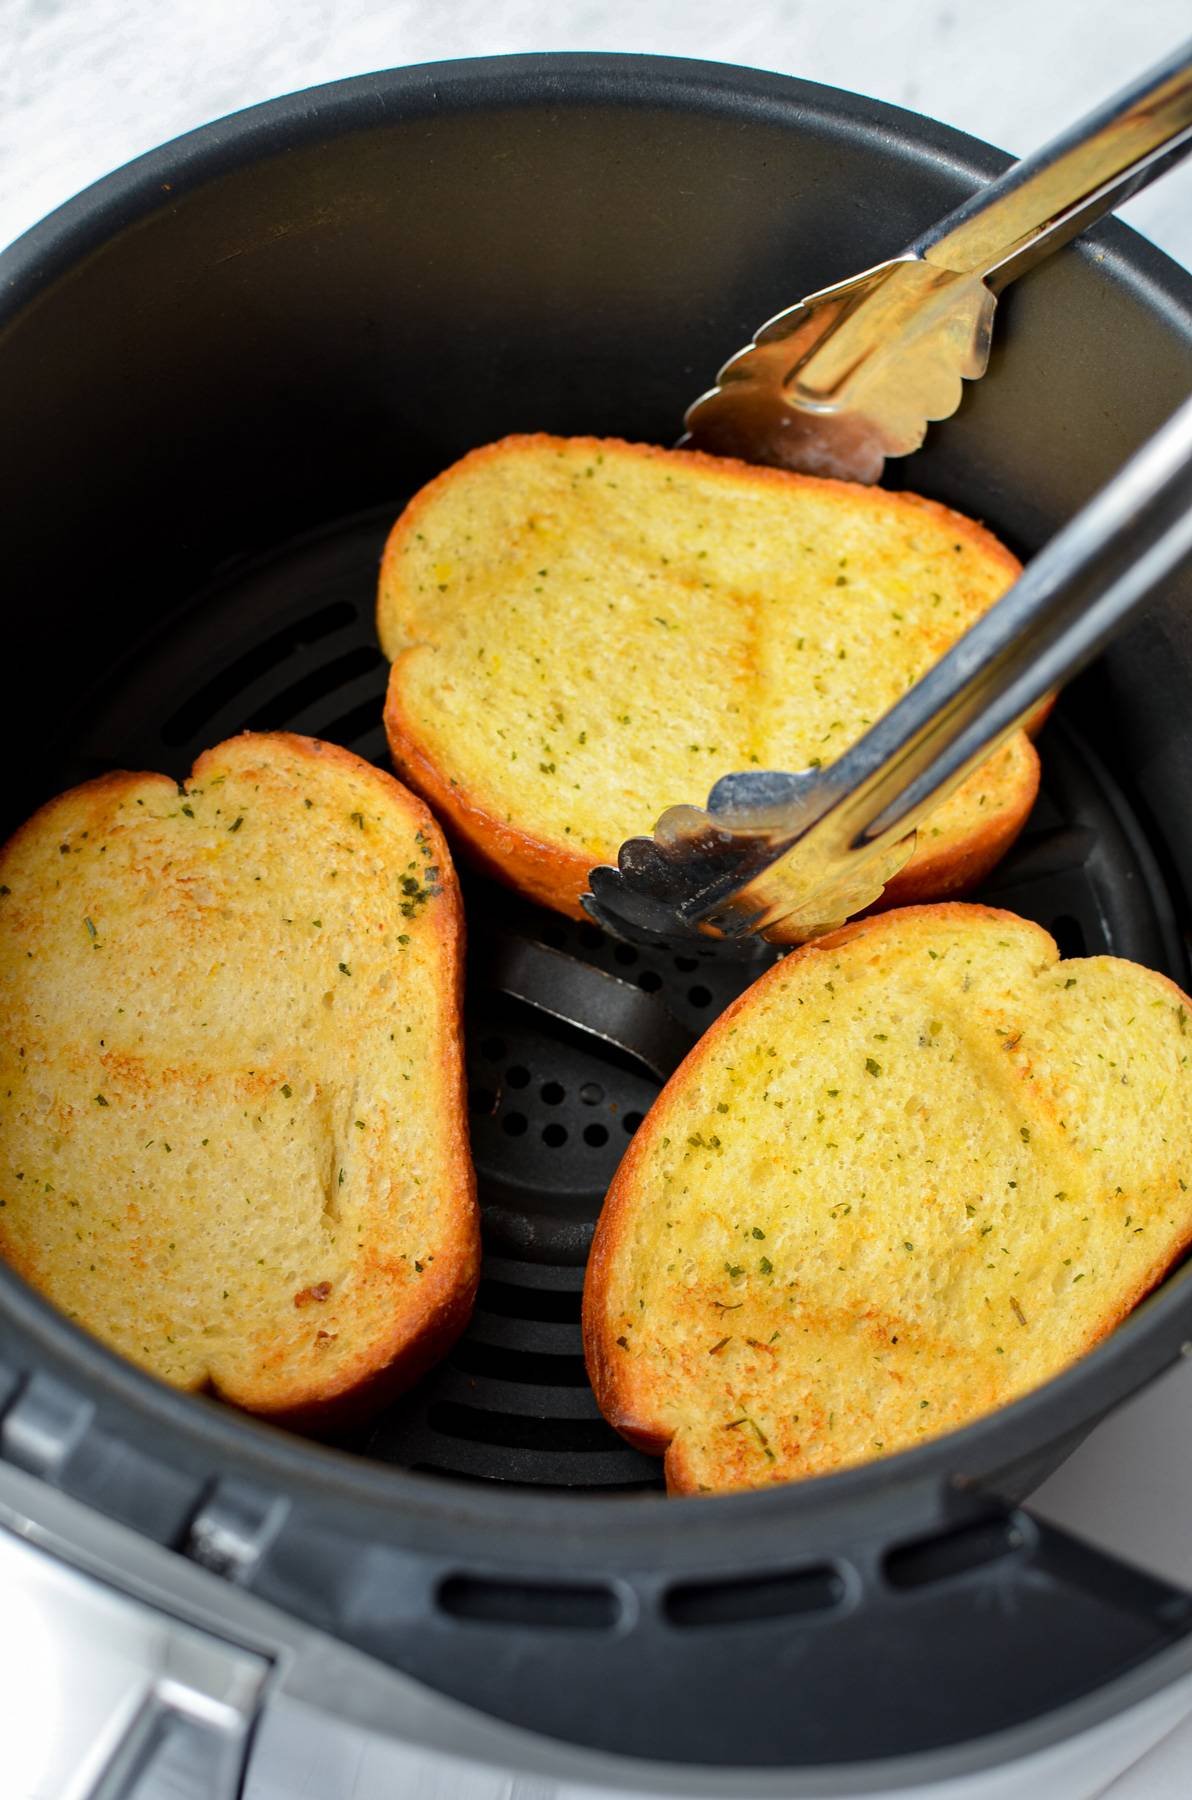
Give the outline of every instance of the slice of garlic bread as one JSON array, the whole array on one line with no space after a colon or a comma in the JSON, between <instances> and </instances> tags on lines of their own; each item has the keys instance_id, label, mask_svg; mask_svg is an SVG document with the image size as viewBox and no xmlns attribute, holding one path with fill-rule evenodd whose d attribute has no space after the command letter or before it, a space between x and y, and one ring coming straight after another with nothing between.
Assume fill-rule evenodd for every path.
<instances>
[{"instance_id":1,"label":"slice of garlic bread","mask_svg":"<svg viewBox=\"0 0 1192 1800\"><path fill-rule=\"evenodd\" d=\"M538 900L576 916L592 865L611 860L625 837L648 832L668 805L703 802L720 774L753 766L792 770L832 762L903 694L1016 578L1019 562L981 526L937 504L908 495L614 440L513 437L468 455L418 494L395 525L383 559L378 602L378 636L393 665L385 718L394 762L481 866ZM887 889L886 903L948 895L978 882L1014 840L1038 791L1038 758L1026 734L1016 734L922 826L914 858Z\"/></svg>"},{"instance_id":2,"label":"slice of garlic bread","mask_svg":"<svg viewBox=\"0 0 1192 1800\"><path fill-rule=\"evenodd\" d=\"M587 1274L583 1321L589 1373L604 1415L635 1444L666 1456L667 1483L674 1492L738 1489L828 1472L913 1446L996 1408L1047 1380L1103 1338L1161 1278L1192 1238L1192 1003L1165 977L1107 955L1062 962L1047 932L1006 912L955 903L897 911L846 927L780 962L720 1017L676 1073L641 1126L604 1202Z\"/></svg>"},{"instance_id":3,"label":"slice of garlic bread","mask_svg":"<svg viewBox=\"0 0 1192 1800\"><path fill-rule=\"evenodd\" d=\"M65 1313L132 1360L184 1389L210 1388L241 1407L300 1425L335 1424L400 1390L448 1347L469 1316L478 1270L478 1218L466 1129L461 1050L461 910L455 874L439 831L420 800L345 749L289 734L242 735L204 753L184 787L159 774L112 774L51 800L0 852L0 982L5 1018L0 1136L0 1253Z\"/></svg>"}]
</instances>

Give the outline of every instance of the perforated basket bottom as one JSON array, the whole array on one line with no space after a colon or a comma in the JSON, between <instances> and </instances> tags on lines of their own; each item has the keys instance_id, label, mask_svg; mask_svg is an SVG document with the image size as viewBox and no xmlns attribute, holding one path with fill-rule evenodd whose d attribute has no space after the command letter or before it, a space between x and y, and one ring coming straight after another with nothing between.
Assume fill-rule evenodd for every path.
<instances>
[{"instance_id":1,"label":"perforated basket bottom","mask_svg":"<svg viewBox=\"0 0 1192 1800\"><path fill-rule=\"evenodd\" d=\"M626 1446L600 1417L584 1374L579 1323L584 1257L603 1193L660 1083L602 1038L550 1021L494 988L483 941L471 956L467 1020L471 1123L484 1218L485 1256L478 1306L465 1336L435 1373L377 1423L359 1450L378 1459L458 1477L605 1491L658 1486L660 1465ZM387 670L372 629L376 568L393 507L284 549L227 577L109 680L56 786L117 767L156 769L181 777L204 748L242 729L290 729L338 742L385 767L387 759L381 716ZM1182 952L1163 888L1140 832L1101 766L1060 717L1045 733L1043 794L1020 843L982 895L1047 925L1067 955L1113 951L1184 978ZM586 963L635 984L694 1033L704 1028L765 965L638 951L474 881L465 883L469 915L565 954L558 982Z\"/></svg>"}]
</instances>

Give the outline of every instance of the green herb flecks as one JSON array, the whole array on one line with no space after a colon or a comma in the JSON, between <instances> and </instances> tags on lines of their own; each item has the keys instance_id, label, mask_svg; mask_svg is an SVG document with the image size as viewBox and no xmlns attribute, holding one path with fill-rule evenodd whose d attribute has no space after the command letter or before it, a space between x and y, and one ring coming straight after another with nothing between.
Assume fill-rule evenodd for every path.
<instances>
[{"instance_id":1,"label":"green herb flecks","mask_svg":"<svg viewBox=\"0 0 1192 1800\"><path fill-rule=\"evenodd\" d=\"M411 919L441 892L438 867L428 864L420 873L416 862L412 860L398 882L403 897L398 905L401 913L406 919ZM430 845L419 832L418 841L424 861L430 857Z\"/></svg>"}]
</instances>

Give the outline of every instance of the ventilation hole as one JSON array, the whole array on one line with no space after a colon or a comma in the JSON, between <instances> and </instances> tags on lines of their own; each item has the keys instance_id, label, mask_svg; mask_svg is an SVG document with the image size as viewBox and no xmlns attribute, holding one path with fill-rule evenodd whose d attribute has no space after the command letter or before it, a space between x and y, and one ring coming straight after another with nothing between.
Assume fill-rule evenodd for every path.
<instances>
[{"instance_id":1,"label":"ventilation hole","mask_svg":"<svg viewBox=\"0 0 1192 1800\"><path fill-rule=\"evenodd\" d=\"M582 1355L559 1355L493 1345L466 1338L456 1346L449 1359L452 1366L463 1373L493 1380L545 1387L583 1388L589 1383Z\"/></svg>"},{"instance_id":2,"label":"ventilation hole","mask_svg":"<svg viewBox=\"0 0 1192 1800\"><path fill-rule=\"evenodd\" d=\"M567 934L564 927L556 925L548 925L540 933L541 941L549 947L559 951L566 948Z\"/></svg>"},{"instance_id":3,"label":"ventilation hole","mask_svg":"<svg viewBox=\"0 0 1192 1800\"><path fill-rule=\"evenodd\" d=\"M507 1053L507 1047L504 1040L495 1036L490 1036L482 1041L481 1052L486 1059L492 1061L502 1061Z\"/></svg>"},{"instance_id":4,"label":"ventilation hole","mask_svg":"<svg viewBox=\"0 0 1192 1800\"><path fill-rule=\"evenodd\" d=\"M568 1138L568 1130L562 1125L556 1122L547 1125L542 1132L542 1140L549 1148L558 1148L565 1144Z\"/></svg>"},{"instance_id":5,"label":"ventilation hole","mask_svg":"<svg viewBox=\"0 0 1192 1800\"><path fill-rule=\"evenodd\" d=\"M510 1112L505 1115L502 1121L503 1131L511 1137L518 1137L525 1134L529 1125L525 1114L517 1112Z\"/></svg>"},{"instance_id":6,"label":"ventilation hole","mask_svg":"<svg viewBox=\"0 0 1192 1800\"><path fill-rule=\"evenodd\" d=\"M518 1089L525 1088L529 1083L531 1078L530 1071L522 1065L515 1065L506 1071L506 1080L509 1086Z\"/></svg>"},{"instance_id":7,"label":"ventilation hole","mask_svg":"<svg viewBox=\"0 0 1192 1800\"><path fill-rule=\"evenodd\" d=\"M606 1144L609 1138L609 1132L603 1124L593 1123L585 1127L583 1134L584 1141L590 1146L598 1148Z\"/></svg>"},{"instance_id":8,"label":"ventilation hole","mask_svg":"<svg viewBox=\"0 0 1192 1800\"><path fill-rule=\"evenodd\" d=\"M486 1278L481 1281L477 1298L477 1308L499 1316L533 1321L578 1324L581 1316L582 1290L532 1287Z\"/></svg>"},{"instance_id":9,"label":"ventilation hole","mask_svg":"<svg viewBox=\"0 0 1192 1800\"><path fill-rule=\"evenodd\" d=\"M682 955L674 957L674 968L681 973L691 973L697 970L699 966L698 959Z\"/></svg>"},{"instance_id":10,"label":"ventilation hole","mask_svg":"<svg viewBox=\"0 0 1192 1800\"><path fill-rule=\"evenodd\" d=\"M637 982L640 988L647 992L656 992L663 985L661 976L655 970L647 969L640 972L637 977Z\"/></svg>"},{"instance_id":11,"label":"ventilation hole","mask_svg":"<svg viewBox=\"0 0 1192 1800\"><path fill-rule=\"evenodd\" d=\"M287 725L310 705L351 681L381 666L384 660L380 651L374 647L361 645L328 663L323 662L264 703L246 722L246 730L270 730Z\"/></svg>"},{"instance_id":12,"label":"ventilation hole","mask_svg":"<svg viewBox=\"0 0 1192 1800\"><path fill-rule=\"evenodd\" d=\"M912 1589L955 1577L1021 1549L1023 1541L1022 1530L1012 1516L983 1520L948 1533L917 1541L894 1549L886 1557L884 1567L886 1579L895 1588Z\"/></svg>"},{"instance_id":13,"label":"ventilation hole","mask_svg":"<svg viewBox=\"0 0 1192 1800\"><path fill-rule=\"evenodd\" d=\"M455 1575L442 1582L436 1595L440 1608L452 1617L480 1624L583 1631L608 1631L619 1623L621 1608L616 1594L609 1588L594 1585L518 1583Z\"/></svg>"},{"instance_id":14,"label":"ventilation hole","mask_svg":"<svg viewBox=\"0 0 1192 1800\"><path fill-rule=\"evenodd\" d=\"M276 634L235 660L195 692L163 725L161 734L165 743L172 746L185 743L227 703L259 677L274 669L302 645L315 642L356 621L355 607L345 601L328 606Z\"/></svg>"},{"instance_id":15,"label":"ventilation hole","mask_svg":"<svg viewBox=\"0 0 1192 1800\"><path fill-rule=\"evenodd\" d=\"M713 997L709 989L701 984L696 984L688 989L687 998L692 1005L702 1008L710 1004Z\"/></svg>"},{"instance_id":16,"label":"ventilation hole","mask_svg":"<svg viewBox=\"0 0 1192 1800\"><path fill-rule=\"evenodd\" d=\"M586 1082L579 1089L579 1099L586 1105L596 1105L601 1103L604 1098L604 1091L600 1084L595 1082Z\"/></svg>"},{"instance_id":17,"label":"ventilation hole","mask_svg":"<svg viewBox=\"0 0 1192 1800\"><path fill-rule=\"evenodd\" d=\"M622 1122L623 1128L627 1135L633 1135L643 1122L643 1116L640 1112L630 1111L623 1116Z\"/></svg>"},{"instance_id":18,"label":"ventilation hole","mask_svg":"<svg viewBox=\"0 0 1192 1800\"><path fill-rule=\"evenodd\" d=\"M627 944L617 944L613 952L615 961L624 966L630 966L638 961L638 952L636 948Z\"/></svg>"},{"instance_id":19,"label":"ventilation hole","mask_svg":"<svg viewBox=\"0 0 1192 1800\"><path fill-rule=\"evenodd\" d=\"M592 950L601 948L605 942L604 934L597 928L591 925L581 925L578 932L579 943L584 949Z\"/></svg>"},{"instance_id":20,"label":"ventilation hole","mask_svg":"<svg viewBox=\"0 0 1192 1800\"><path fill-rule=\"evenodd\" d=\"M1072 915L1066 914L1058 917L1052 921L1050 929L1059 949L1061 958L1083 957L1088 954L1084 930L1079 919Z\"/></svg>"},{"instance_id":21,"label":"ventilation hole","mask_svg":"<svg viewBox=\"0 0 1192 1800\"><path fill-rule=\"evenodd\" d=\"M688 1584L673 1588L664 1597L664 1611L671 1624L683 1628L720 1626L824 1611L839 1605L845 1594L844 1582L832 1568L821 1566L757 1580Z\"/></svg>"},{"instance_id":22,"label":"ventilation hole","mask_svg":"<svg viewBox=\"0 0 1192 1800\"><path fill-rule=\"evenodd\" d=\"M477 1087L470 1090L469 1095L469 1108L471 1112L480 1115L490 1115L495 1111L497 1100L497 1095L495 1091L485 1087Z\"/></svg>"},{"instance_id":23,"label":"ventilation hole","mask_svg":"<svg viewBox=\"0 0 1192 1800\"><path fill-rule=\"evenodd\" d=\"M542 1101L549 1105L558 1105L566 1098L566 1089L556 1081L549 1081L544 1083L540 1091Z\"/></svg>"},{"instance_id":24,"label":"ventilation hole","mask_svg":"<svg viewBox=\"0 0 1192 1800\"><path fill-rule=\"evenodd\" d=\"M570 1419L492 1412L455 1402L437 1401L428 1408L427 1421L431 1430L466 1441L523 1450L579 1453L623 1447L623 1443L603 1419Z\"/></svg>"}]
</instances>

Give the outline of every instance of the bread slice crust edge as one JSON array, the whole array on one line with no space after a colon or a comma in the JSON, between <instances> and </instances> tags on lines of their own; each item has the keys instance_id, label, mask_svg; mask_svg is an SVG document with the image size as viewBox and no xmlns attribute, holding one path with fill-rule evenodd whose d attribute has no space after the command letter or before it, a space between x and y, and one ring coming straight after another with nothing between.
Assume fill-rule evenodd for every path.
<instances>
[{"instance_id":1,"label":"bread slice crust edge","mask_svg":"<svg viewBox=\"0 0 1192 1800\"><path fill-rule=\"evenodd\" d=\"M440 827L422 800L390 775L338 745L298 734L280 732L241 733L204 751L196 760L185 785L200 785L230 747L279 747L296 759L339 768L376 787L381 804L395 808L425 835L440 872L440 890L431 919L421 928L435 933L453 1031L434 1048L446 1115L445 1167L454 1205L451 1238L419 1284L417 1313L397 1317L389 1335L366 1342L356 1357L343 1359L333 1378L317 1380L283 1370L270 1370L258 1386L222 1387L210 1379L190 1391L206 1392L280 1426L335 1437L405 1391L448 1351L470 1319L479 1277L480 1235L475 1173L468 1141L462 1022L464 971L464 920L458 880ZM114 771L50 798L14 831L0 852L3 860L49 826L62 809L84 799L115 796L160 785L164 796L177 796L180 784L159 772ZM0 1235L0 1252L19 1276L31 1279L20 1253Z\"/></svg>"},{"instance_id":2,"label":"bread slice crust edge","mask_svg":"<svg viewBox=\"0 0 1192 1800\"><path fill-rule=\"evenodd\" d=\"M635 1205L634 1185L638 1168L654 1153L654 1138L666 1121L668 1097L686 1088L742 1012L752 1007L759 992L781 984L796 966L857 940L884 935L917 918L962 923L968 920L1000 921L1036 933L1045 961L1058 965L1062 960L1053 937L1040 926L1006 910L967 902L946 902L938 905L912 906L859 919L790 953L735 1000L703 1035L661 1091L618 1168L605 1199L594 1234L586 1272L582 1312L582 1330L586 1367L601 1413L628 1442L646 1453L662 1457L668 1494L679 1496L704 1492L684 1458L681 1435L633 1387L632 1370L609 1337L610 1286ZM1173 1247L1161 1254L1133 1288L1119 1297L1067 1359L1066 1368L1105 1339L1158 1285L1192 1245L1192 1210L1185 1232ZM1150 969L1145 972L1170 994L1174 1006L1192 1016L1192 999L1168 977ZM657 1390L648 1399L659 1400Z\"/></svg>"},{"instance_id":3,"label":"bread slice crust edge","mask_svg":"<svg viewBox=\"0 0 1192 1800\"><path fill-rule=\"evenodd\" d=\"M419 490L390 530L382 559L377 606L378 636L392 660L383 720L398 774L423 796L448 826L458 847L473 866L547 906L579 921L586 917L580 900L588 888L592 859L556 836L541 835L502 817L479 795L460 787L429 750L405 703L404 664L419 646L400 644L390 628L404 547L442 491L462 474L514 453L551 451L562 445L593 455L608 451L672 467L677 457L733 484L791 494L805 488L851 501L856 493L855 484L754 465L693 450L675 451L614 438L567 437L518 433L471 451ZM878 904L882 909L955 896L977 886L1013 845L1034 805L1040 782L1039 758L1027 735L1019 734L1021 762L1018 784L995 813L961 840L939 851L922 835L909 863L888 884ZM920 495L879 490L883 506L928 515L1015 578L1021 572L1021 562L981 523ZM1030 722L1030 736L1039 729L1048 709L1044 705ZM769 935L776 942L790 942L778 924Z\"/></svg>"}]
</instances>

